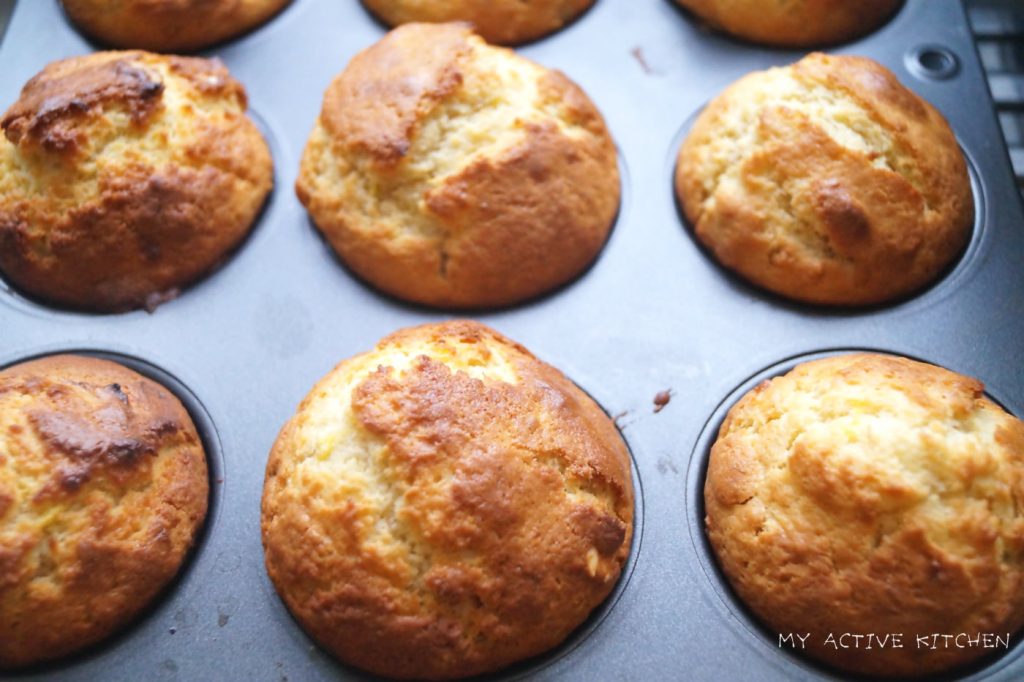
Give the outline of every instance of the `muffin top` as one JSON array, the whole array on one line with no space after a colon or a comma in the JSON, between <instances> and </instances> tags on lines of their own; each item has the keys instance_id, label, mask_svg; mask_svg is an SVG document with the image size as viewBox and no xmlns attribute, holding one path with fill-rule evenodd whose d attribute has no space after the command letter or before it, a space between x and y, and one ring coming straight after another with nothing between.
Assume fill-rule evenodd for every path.
<instances>
[{"instance_id":1,"label":"muffin top","mask_svg":"<svg viewBox=\"0 0 1024 682\"><path fill-rule=\"evenodd\" d=\"M266 22L292 0L116 0L61 0L68 17L84 32L103 43L120 48L133 48L164 52L176 52L198 50L246 32Z\"/></svg>"},{"instance_id":2,"label":"muffin top","mask_svg":"<svg viewBox=\"0 0 1024 682\"><path fill-rule=\"evenodd\" d=\"M476 31L489 43L515 45L539 38L556 31L575 19L593 5L596 0L544 0L540 2L524 2L520 0L363 0L364 5L390 26L416 22L446 22L461 21L471 23Z\"/></svg>"},{"instance_id":3,"label":"muffin top","mask_svg":"<svg viewBox=\"0 0 1024 682\"><path fill-rule=\"evenodd\" d=\"M761 0L676 0L679 4L716 28L748 41L780 47L811 47L851 40L876 29L903 4L903 0L860 0L854 3L847 0L775 0L768 2Z\"/></svg>"},{"instance_id":4,"label":"muffin top","mask_svg":"<svg viewBox=\"0 0 1024 682\"><path fill-rule=\"evenodd\" d=\"M887 676L921 676L951 669L992 651L979 648L918 648L916 635L994 633L1007 638L1024 624L1024 522L1018 502L1024 498L1024 424L984 397L982 383L938 367L893 356L858 353L809 362L752 390L730 410L710 454L705 491L707 533L721 566L737 594L772 631L809 633L807 653L848 672ZM838 649L825 643L829 633L901 633L903 648Z\"/></svg>"},{"instance_id":5,"label":"muffin top","mask_svg":"<svg viewBox=\"0 0 1024 682\"><path fill-rule=\"evenodd\" d=\"M594 260L608 234L619 203L619 178L614 145L599 113L581 90L558 72L550 71L505 49L490 47L462 24L408 24L389 33L382 41L356 56L328 88L320 115L306 147L297 184L297 194L340 257L358 275L389 294L428 305L459 308L507 305L546 292L572 279Z\"/></svg>"},{"instance_id":6,"label":"muffin top","mask_svg":"<svg viewBox=\"0 0 1024 682\"><path fill-rule=\"evenodd\" d=\"M166 388L116 363L95 358L64 355L26 362L0 371L0 668L23 666L66 655L101 640L134 618L175 575L206 516L208 489L206 461L200 439L186 410Z\"/></svg>"},{"instance_id":7,"label":"muffin top","mask_svg":"<svg viewBox=\"0 0 1024 682\"><path fill-rule=\"evenodd\" d=\"M820 304L859 305L879 303L910 294L935 280L962 250L969 238L973 216L973 202L966 162L950 127L937 110L900 84L891 72L868 58L813 54L793 65L750 74L729 87L700 114L679 153L675 189L697 237L719 261L756 284L793 299Z\"/></svg>"},{"instance_id":8,"label":"muffin top","mask_svg":"<svg viewBox=\"0 0 1024 682\"><path fill-rule=\"evenodd\" d=\"M345 662L389 678L457 678L494 670L558 645L610 593L628 555L632 530L633 498L629 455L612 421L575 384L516 344L480 324L464 321L404 329L382 340L373 351L342 362L315 386L277 438L267 466L262 523L268 572L289 609L312 637Z\"/></svg>"},{"instance_id":9,"label":"muffin top","mask_svg":"<svg viewBox=\"0 0 1024 682\"><path fill-rule=\"evenodd\" d=\"M134 51L96 53L52 63L27 83L0 123L0 271L28 293L62 305L106 311L137 307L189 283L220 262L247 233L271 186L273 169L265 141L245 115L245 91L218 60L162 56Z\"/></svg>"}]
</instances>

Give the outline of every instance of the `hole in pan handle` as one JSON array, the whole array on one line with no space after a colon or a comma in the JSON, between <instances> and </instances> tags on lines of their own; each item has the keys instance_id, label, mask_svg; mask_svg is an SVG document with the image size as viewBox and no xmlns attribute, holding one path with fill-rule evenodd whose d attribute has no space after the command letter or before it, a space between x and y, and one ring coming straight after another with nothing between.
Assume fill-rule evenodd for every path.
<instances>
[{"instance_id":1,"label":"hole in pan handle","mask_svg":"<svg viewBox=\"0 0 1024 682\"><path fill-rule=\"evenodd\" d=\"M905 59L908 68L916 77L932 80L943 80L951 78L960 71L960 61L956 54L946 47L938 45L921 45L913 48L908 52Z\"/></svg>"}]
</instances>

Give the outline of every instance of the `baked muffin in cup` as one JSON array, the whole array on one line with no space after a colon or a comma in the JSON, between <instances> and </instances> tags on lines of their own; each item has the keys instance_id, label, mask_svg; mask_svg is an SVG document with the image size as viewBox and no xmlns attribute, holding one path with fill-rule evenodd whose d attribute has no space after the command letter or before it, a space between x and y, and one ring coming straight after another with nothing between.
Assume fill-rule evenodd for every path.
<instances>
[{"instance_id":1,"label":"baked muffin in cup","mask_svg":"<svg viewBox=\"0 0 1024 682\"><path fill-rule=\"evenodd\" d=\"M202 528L208 505L207 464L202 442L185 408L167 388L117 363L91 357L59 355L21 363L0 371L0 669L19 668L70 655L109 637L135 619L176 576Z\"/></svg>"},{"instance_id":2,"label":"baked muffin in cup","mask_svg":"<svg viewBox=\"0 0 1024 682\"><path fill-rule=\"evenodd\" d=\"M628 555L634 521L630 457L614 424L589 397L556 370L510 340L478 323L460 321L404 329L385 338L371 351L344 361L317 383L279 435L268 460L262 510L263 543L269 575L289 610L310 636L344 662L387 678L452 679L494 671L559 645L613 589Z\"/></svg>"},{"instance_id":3,"label":"baked muffin in cup","mask_svg":"<svg viewBox=\"0 0 1024 682\"><path fill-rule=\"evenodd\" d=\"M478 308L510 305L546 293L574 279L594 261L606 240L618 211L620 186L615 147L602 118L585 94L562 74L544 68L505 49L489 46L462 24L408 24L392 31L383 40L356 56L328 88L320 115L305 149L295 190L315 223L342 260L356 274L383 292L411 302L446 308Z\"/></svg>"},{"instance_id":4,"label":"baked muffin in cup","mask_svg":"<svg viewBox=\"0 0 1024 682\"><path fill-rule=\"evenodd\" d=\"M806 641L797 650L847 673L887 677L932 676L960 668L998 651L997 636L1005 647L1024 623L1024 519L1018 505L1024 497L1024 424L987 398L980 382L932 365L888 355L858 353L808 362L751 390L728 413L710 453L704 493L707 535L722 570L739 599L766 625L771 637L795 633Z\"/></svg>"},{"instance_id":5,"label":"baked muffin in cup","mask_svg":"<svg viewBox=\"0 0 1024 682\"><path fill-rule=\"evenodd\" d=\"M151 50L157 52L187 52L201 49L243 34L266 22L286 6L292 0L115 0L61 0L67 15L76 26L88 35L111 47Z\"/></svg>"},{"instance_id":6,"label":"baked muffin in cup","mask_svg":"<svg viewBox=\"0 0 1024 682\"><path fill-rule=\"evenodd\" d=\"M69 58L50 64L27 83L0 123L0 270L9 281L32 296L61 306L109 312L154 305L215 268L247 236L272 186L272 162L265 140L246 114L246 92L218 60L158 55L139 51L114 51Z\"/></svg>"},{"instance_id":7,"label":"baked muffin in cup","mask_svg":"<svg viewBox=\"0 0 1024 682\"><path fill-rule=\"evenodd\" d=\"M890 71L868 58L815 53L790 66L749 74L730 86L700 113L679 151L675 180L677 198L697 238L719 262L756 285L801 302L831 305L879 304L910 295L935 281L963 250L970 237L975 209L966 161L952 130L939 111L902 85Z\"/></svg>"},{"instance_id":8,"label":"baked muffin in cup","mask_svg":"<svg viewBox=\"0 0 1024 682\"><path fill-rule=\"evenodd\" d=\"M519 0L363 0L363 4L386 24L393 27L403 24L421 22L440 23L461 21L472 24L477 33L489 43L507 45L515 45L537 39L559 30L579 17L593 5L596 0L545 0L537 2L523 2Z\"/></svg>"},{"instance_id":9,"label":"baked muffin in cup","mask_svg":"<svg viewBox=\"0 0 1024 682\"><path fill-rule=\"evenodd\" d=\"M810 47L850 41L877 29L903 5L902 0L860 0L856 2L845 0L737 0L675 0L678 4L715 28L747 41L783 48Z\"/></svg>"}]
</instances>

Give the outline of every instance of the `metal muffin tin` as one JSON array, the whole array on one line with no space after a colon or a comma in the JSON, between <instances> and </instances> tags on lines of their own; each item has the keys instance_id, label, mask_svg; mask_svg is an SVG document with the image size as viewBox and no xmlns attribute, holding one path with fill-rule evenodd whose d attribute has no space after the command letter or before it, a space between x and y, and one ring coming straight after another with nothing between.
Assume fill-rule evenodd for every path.
<instances>
[{"instance_id":1,"label":"metal muffin tin","mask_svg":"<svg viewBox=\"0 0 1024 682\"><path fill-rule=\"evenodd\" d=\"M695 111L732 81L750 71L797 60L803 52L762 49L709 32L667 0L600 0L577 23L519 50L527 57L563 71L586 90L603 113L620 148L624 199L615 229L595 265L578 280L552 294L518 307L473 314L561 369L615 417L634 455L638 522L630 561L613 595L562 647L495 676L501 679L822 679L834 674L781 650L732 596L714 565L701 531L701 494L707 450L725 410L757 379L787 370L797 358L838 349L873 349L916 357L983 379L994 397L1015 414L1024 414L1024 223L1021 203L963 9L957 0L910 0L890 22L873 34L833 51L874 57L948 116L970 163L977 206L975 230L968 250L934 287L894 305L840 311L794 304L750 286L721 268L699 248L677 210L672 188L675 154ZM205 532L182 574L148 612L117 636L80 656L8 676L18 680L329 680L366 678L316 647L289 616L264 572L259 511L265 461L276 434L314 382L342 359L372 347L379 338L400 327L451 317L450 313L409 306L374 292L344 269L315 230L292 191L299 159L329 81L357 53L386 32L355 0L297 0L277 17L249 35L200 54L221 57L248 90L252 115L267 137L274 157L276 187L251 236L221 268L155 311L102 316L62 311L29 300L5 284L0 292L0 366L57 351L84 351L116 358L166 383L183 397L204 436L211 464L212 502ZM24 82L50 61L95 50L65 19L56 0L21 0L0 45L0 109L11 105ZM1005 654L966 673L972 679L1010 680L1024 678L1024 646L1017 637ZM668 389L672 400L656 413L654 396ZM952 56L954 68L928 69Z\"/></svg>"}]
</instances>

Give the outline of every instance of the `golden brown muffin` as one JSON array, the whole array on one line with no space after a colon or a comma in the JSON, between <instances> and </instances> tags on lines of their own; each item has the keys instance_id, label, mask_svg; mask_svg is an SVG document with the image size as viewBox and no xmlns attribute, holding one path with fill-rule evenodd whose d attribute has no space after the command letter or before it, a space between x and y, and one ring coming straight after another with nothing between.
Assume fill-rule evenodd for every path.
<instances>
[{"instance_id":1,"label":"golden brown muffin","mask_svg":"<svg viewBox=\"0 0 1024 682\"><path fill-rule=\"evenodd\" d=\"M786 375L760 384L730 410L711 452L705 489L707 533L721 566L737 594L773 632L809 634L806 653L849 672L886 676L922 676L940 672L992 653L993 649L939 644L935 650L918 645L918 634L931 646L934 634L997 634L1007 640L1024 622L1024 425L985 397L982 383L941 368L893 356L855 354L804 363ZM844 634L901 634L900 648L878 646L842 649L827 642L829 633L837 640Z\"/></svg>"},{"instance_id":2,"label":"golden brown muffin","mask_svg":"<svg viewBox=\"0 0 1024 682\"><path fill-rule=\"evenodd\" d=\"M463 677L494 670L557 646L610 593L628 555L632 531L633 496L629 455L613 423L592 400L554 368L540 361L520 346L477 322L459 321L404 329L382 340L374 350L342 362L313 388L277 439L269 459L262 508L263 537L268 573L291 612L313 638L347 663L387 677L441 679Z\"/></svg>"},{"instance_id":3,"label":"golden brown muffin","mask_svg":"<svg viewBox=\"0 0 1024 682\"><path fill-rule=\"evenodd\" d=\"M534 40L554 32L576 19L594 4L595 0L543 0L539 2L524 2L520 0L362 0L365 6L387 24L393 27L402 24L417 22L431 22L435 23L459 21L471 23L478 34L491 44L514 45Z\"/></svg>"},{"instance_id":4,"label":"golden brown muffin","mask_svg":"<svg viewBox=\"0 0 1024 682\"><path fill-rule=\"evenodd\" d=\"M164 56L135 51L98 53L52 63L25 85L20 97L0 121L4 136L0 138L0 270L16 285L32 295L63 305L105 311L140 307L182 287L216 266L248 233L272 185L270 151L254 124L245 116L246 92L218 60Z\"/></svg>"},{"instance_id":5,"label":"golden brown muffin","mask_svg":"<svg viewBox=\"0 0 1024 682\"><path fill-rule=\"evenodd\" d=\"M144 49L160 52L176 52L197 50L234 37L249 31L264 23L289 4L291 0L61 0L68 16L80 29L95 39L115 47Z\"/></svg>"},{"instance_id":6,"label":"golden brown muffin","mask_svg":"<svg viewBox=\"0 0 1024 682\"><path fill-rule=\"evenodd\" d=\"M676 0L679 4L715 28L749 41L780 47L807 47L848 41L874 30L891 17L902 4L902 0L775 0L768 2L761 0Z\"/></svg>"},{"instance_id":7,"label":"golden brown muffin","mask_svg":"<svg viewBox=\"0 0 1024 682\"><path fill-rule=\"evenodd\" d=\"M544 293L574 278L592 262L606 240L619 204L619 179L615 147L601 117L582 91L559 72L549 71L504 49L490 47L461 24L409 24L391 32L380 42L356 56L328 88L321 113L306 148L296 188L299 197L335 250L354 272L387 293L416 303L459 308L508 305Z\"/></svg>"},{"instance_id":8,"label":"golden brown muffin","mask_svg":"<svg viewBox=\"0 0 1024 682\"><path fill-rule=\"evenodd\" d=\"M114 362L65 354L27 362L0 371L0 668L18 667L67 655L103 639L136 617L177 573L205 519L208 493L207 467L202 444L187 411L166 388Z\"/></svg>"},{"instance_id":9,"label":"golden brown muffin","mask_svg":"<svg viewBox=\"0 0 1024 682\"><path fill-rule=\"evenodd\" d=\"M932 282L959 255L969 238L973 219L973 199L965 159L947 122L936 109L901 85L890 71L867 58L812 54L794 65L750 74L732 85L701 113L680 150L676 174L676 192L698 239L724 264L754 283L785 296L812 303L847 305L875 304L906 295Z\"/></svg>"}]
</instances>

